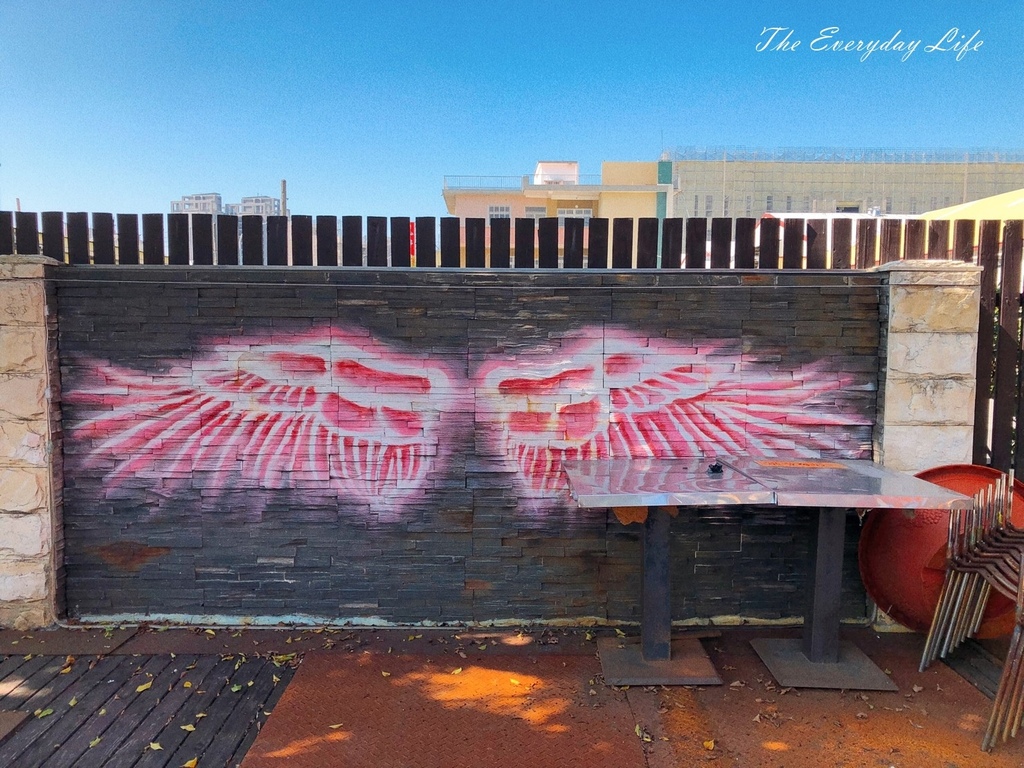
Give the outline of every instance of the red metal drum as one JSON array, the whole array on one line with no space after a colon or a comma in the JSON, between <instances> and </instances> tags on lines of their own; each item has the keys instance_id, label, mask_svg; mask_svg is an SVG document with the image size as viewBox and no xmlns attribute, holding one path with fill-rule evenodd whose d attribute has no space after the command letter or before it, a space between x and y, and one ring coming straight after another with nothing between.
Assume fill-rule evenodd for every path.
<instances>
[{"instance_id":1,"label":"red metal drum","mask_svg":"<svg viewBox=\"0 0 1024 768\"><path fill-rule=\"evenodd\" d=\"M880 609L904 626L923 633L929 630L944 578L949 512L942 510L875 510L867 513L860 539L858 554L860 571L867 593ZM998 470L982 465L948 465L922 471L916 476L935 484L971 496L995 482L1001 474ZM1010 634L1014 625L1014 603L993 590L977 638L991 638ZM1024 484L1015 479L1013 491L1012 520L1017 526L1024 526Z\"/></svg>"}]
</instances>

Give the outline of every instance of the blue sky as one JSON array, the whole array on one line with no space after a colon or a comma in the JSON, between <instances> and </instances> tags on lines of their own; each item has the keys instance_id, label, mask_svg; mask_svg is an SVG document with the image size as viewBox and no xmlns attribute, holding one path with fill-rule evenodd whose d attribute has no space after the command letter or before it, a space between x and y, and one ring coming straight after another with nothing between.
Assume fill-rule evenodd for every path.
<instances>
[{"instance_id":1,"label":"blue sky","mask_svg":"<svg viewBox=\"0 0 1024 768\"><path fill-rule=\"evenodd\" d=\"M579 159L583 173L599 173L602 160L656 160L663 149L683 146L963 148L1024 149L1024 5L1013 2L903 2L896 9L861 3L830 9L826 3L654 2L636 8L623 2L395 3L168 1L92 3L0 0L0 209L47 210L161 212L184 193L219 191L227 203L252 194L277 194L285 177L293 214L444 215L443 176L529 174L538 159ZM827 43L857 41L919 43L915 51L820 51ZM759 50L765 26L790 29L794 50ZM973 39L959 58L952 44Z\"/></svg>"}]
</instances>

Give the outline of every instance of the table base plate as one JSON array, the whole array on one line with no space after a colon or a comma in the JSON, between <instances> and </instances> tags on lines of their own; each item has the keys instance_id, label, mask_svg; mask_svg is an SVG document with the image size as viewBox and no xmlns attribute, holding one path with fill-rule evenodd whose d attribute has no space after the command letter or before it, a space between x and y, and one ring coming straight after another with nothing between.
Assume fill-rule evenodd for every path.
<instances>
[{"instance_id":1,"label":"table base plate","mask_svg":"<svg viewBox=\"0 0 1024 768\"><path fill-rule=\"evenodd\" d=\"M671 640L671 659L651 661L643 659L640 646L640 638L603 638L598 641L599 654L605 682L611 685L720 685L723 683L698 638L679 638Z\"/></svg>"},{"instance_id":2,"label":"table base plate","mask_svg":"<svg viewBox=\"0 0 1024 768\"><path fill-rule=\"evenodd\" d=\"M818 663L810 661L802 651L802 639L759 638L750 641L753 648L781 687L890 691L899 691L897 687L883 670L877 666L852 642L840 640L839 659L836 663Z\"/></svg>"}]
</instances>

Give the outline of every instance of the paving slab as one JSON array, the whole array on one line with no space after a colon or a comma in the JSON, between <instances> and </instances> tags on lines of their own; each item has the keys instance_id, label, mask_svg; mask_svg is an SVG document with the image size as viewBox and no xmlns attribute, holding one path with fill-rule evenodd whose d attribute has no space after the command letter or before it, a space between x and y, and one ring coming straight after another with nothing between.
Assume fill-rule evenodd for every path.
<instances>
[{"instance_id":1,"label":"paving slab","mask_svg":"<svg viewBox=\"0 0 1024 768\"><path fill-rule=\"evenodd\" d=\"M493 655L471 659L365 651L347 655L310 651L242 763L243 768L344 765L348 768L444 765L448 768L522 768L523 764L597 768L643 765L644 753L624 691L599 684L600 667L596 657L553 654Z\"/></svg>"},{"instance_id":2,"label":"paving slab","mask_svg":"<svg viewBox=\"0 0 1024 768\"><path fill-rule=\"evenodd\" d=\"M0 655L7 654L17 655L34 654L59 655L102 655L114 652L137 632L137 627L55 627L30 631L22 631L11 629L0 629Z\"/></svg>"}]
</instances>

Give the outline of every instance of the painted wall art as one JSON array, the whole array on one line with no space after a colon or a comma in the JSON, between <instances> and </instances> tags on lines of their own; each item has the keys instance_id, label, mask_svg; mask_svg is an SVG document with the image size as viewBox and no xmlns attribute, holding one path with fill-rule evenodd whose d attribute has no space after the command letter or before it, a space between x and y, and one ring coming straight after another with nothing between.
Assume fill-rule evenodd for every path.
<instances>
[{"instance_id":1,"label":"painted wall art","mask_svg":"<svg viewBox=\"0 0 1024 768\"><path fill-rule=\"evenodd\" d=\"M421 498L428 476L446 472L445 457L473 446L458 446L448 425L453 415L471 413L475 422L498 427L487 431L525 496L553 507L567 504L562 460L637 457L677 458L719 454L812 456L849 447L845 429L870 423L859 413L841 411L829 397L852 385L853 378L809 365L766 373L753 370L733 343L655 338L615 326L594 325L559 335L538 349L520 350L514 357L485 361L470 377L454 373L466 369L465 360L444 360L397 351L364 329L329 325L301 334L251 335L205 341L194 358L164 361L159 371L147 372L93 360L77 362L86 375L64 397L84 416L72 425L71 438L92 444L85 467L110 466L103 479L111 491L139 477L186 483L198 475L212 492L242 488L336 491L342 497L367 505L379 516L401 516L404 503Z\"/></svg>"}]
</instances>

